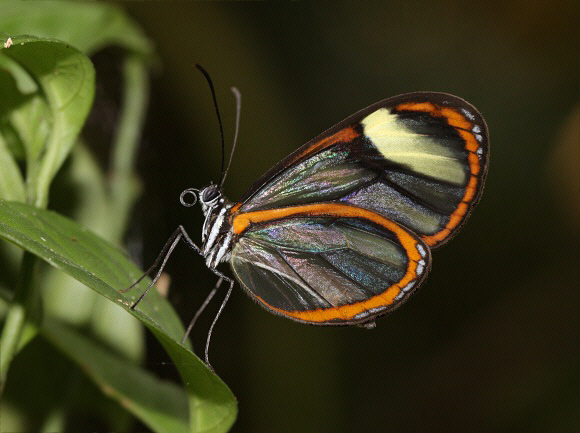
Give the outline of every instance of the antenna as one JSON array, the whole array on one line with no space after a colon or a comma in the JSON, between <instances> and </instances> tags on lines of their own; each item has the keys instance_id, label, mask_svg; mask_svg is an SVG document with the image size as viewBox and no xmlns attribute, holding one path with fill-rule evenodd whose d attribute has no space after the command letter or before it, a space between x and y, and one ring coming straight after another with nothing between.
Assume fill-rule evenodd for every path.
<instances>
[{"instance_id":1,"label":"antenna","mask_svg":"<svg viewBox=\"0 0 580 433\"><path fill-rule=\"evenodd\" d=\"M241 110L241 94L236 87L231 87L231 91L236 99L236 116L235 131L232 148L230 154L229 160L224 173L222 171L222 178L219 184L219 188L221 189L225 180L228 171L232 163L233 157L237 142L239 129Z\"/></svg>"},{"instance_id":2,"label":"antenna","mask_svg":"<svg viewBox=\"0 0 580 433\"><path fill-rule=\"evenodd\" d=\"M221 174L220 179L224 179L225 146L224 135L223 127L219 110L214 86L212 81L207 71L200 65L196 63L195 66L205 77L209 85L211 91L215 109L217 115L219 126L220 131L222 152L221 159ZM223 180L220 180L219 185L221 186Z\"/></svg>"}]
</instances>

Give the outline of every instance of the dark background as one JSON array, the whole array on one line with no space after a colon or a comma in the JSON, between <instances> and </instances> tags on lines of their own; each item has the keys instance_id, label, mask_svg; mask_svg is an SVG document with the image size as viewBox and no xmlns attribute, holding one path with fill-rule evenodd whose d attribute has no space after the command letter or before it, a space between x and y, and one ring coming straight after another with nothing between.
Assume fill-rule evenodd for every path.
<instances>
[{"instance_id":1,"label":"dark background","mask_svg":"<svg viewBox=\"0 0 580 433\"><path fill-rule=\"evenodd\" d=\"M399 2L237 3L122 3L155 43L161 67L156 70L139 165L145 187L128 238L138 259L148 266L179 223L199 240L202 220L200 208L183 209L178 200L181 190L218 181L221 155L218 128L207 84L192 65L198 61L212 74L220 101L228 146L232 140L235 109L229 86L236 85L243 94L240 140L224 192L235 202L258 176L301 144L356 111L391 95L420 90L443 91L459 95L477 106L489 124L491 144L490 168L482 200L460 235L433 255L433 269L425 285L404 307L378 321L376 330L308 327L271 315L252 303L238 285L213 334L210 356L213 366L238 397L240 413L234 432L516 431L578 431L580 427L580 308L579 278L580 202L579 13L576 1L488 1L478 5L455 1L403 1ZM199 257L182 246L166 268L172 277L170 299L187 323L216 281ZM159 366L169 360L152 342L150 367L167 377L175 374L173 366ZM210 322L219 304L217 300L194 330L194 343L202 348Z\"/></svg>"}]
</instances>

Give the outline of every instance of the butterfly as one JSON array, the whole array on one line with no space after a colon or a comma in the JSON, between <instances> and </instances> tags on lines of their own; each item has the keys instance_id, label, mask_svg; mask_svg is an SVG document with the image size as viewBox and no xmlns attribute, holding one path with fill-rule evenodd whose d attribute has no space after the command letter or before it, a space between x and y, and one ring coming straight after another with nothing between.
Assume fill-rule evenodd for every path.
<instances>
[{"instance_id":1,"label":"butterfly","mask_svg":"<svg viewBox=\"0 0 580 433\"><path fill-rule=\"evenodd\" d=\"M443 93L420 92L400 95L380 101L354 114L300 147L262 176L238 202L231 202L224 196L222 186L225 175L222 167L222 181L199 190L190 187L181 194L182 205L193 206L198 199L205 217L201 247L197 245L180 225L162 252L163 266L177 243L183 240L205 259L208 268L221 278L198 313L202 310L223 281L229 282L229 289L210 329L210 333L236 281L253 300L270 312L299 322L317 325L361 325L373 328L375 319L399 307L422 285L431 267L431 251L449 241L465 222L481 196L489 160L488 130L485 121L476 108L461 98ZM218 264L229 262L233 279L217 269ZM206 364L208 359L209 337L206 346ZM184 200L191 193L194 202ZM214 97L213 84L206 74Z\"/></svg>"}]
</instances>

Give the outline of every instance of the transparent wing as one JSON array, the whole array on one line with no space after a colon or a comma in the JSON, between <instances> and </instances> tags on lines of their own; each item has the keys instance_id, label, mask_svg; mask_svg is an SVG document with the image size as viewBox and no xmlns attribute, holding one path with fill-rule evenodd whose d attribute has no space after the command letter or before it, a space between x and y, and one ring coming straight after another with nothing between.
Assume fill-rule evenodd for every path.
<instances>
[{"instance_id":1,"label":"transparent wing","mask_svg":"<svg viewBox=\"0 0 580 433\"><path fill-rule=\"evenodd\" d=\"M409 228L420 236L431 247L439 246L455 234L479 199L487 170L489 153L487 127L481 115L472 105L457 97L439 93L413 93L386 99L353 115L300 148L265 174L231 211L242 213L303 204L335 201L371 210Z\"/></svg>"},{"instance_id":2,"label":"transparent wing","mask_svg":"<svg viewBox=\"0 0 580 433\"><path fill-rule=\"evenodd\" d=\"M259 214L241 234L232 251L230 263L237 278L250 296L270 311L304 322L324 324L348 324L368 321L397 307L419 286L427 274L430 266L429 249L416 235L376 214L344 205L320 205L285 208L284 216L267 211L250 214L250 218Z\"/></svg>"}]
</instances>

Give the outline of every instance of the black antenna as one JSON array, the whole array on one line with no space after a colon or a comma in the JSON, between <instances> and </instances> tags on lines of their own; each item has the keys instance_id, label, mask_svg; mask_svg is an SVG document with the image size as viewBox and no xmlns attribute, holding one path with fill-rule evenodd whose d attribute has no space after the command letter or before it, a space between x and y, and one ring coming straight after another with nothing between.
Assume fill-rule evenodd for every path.
<instances>
[{"instance_id":1,"label":"black antenna","mask_svg":"<svg viewBox=\"0 0 580 433\"><path fill-rule=\"evenodd\" d=\"M221 158L221 173L219 185L221 186L224 175L225 152L225 148L224 133L220 114L218 106L217 101L215 90L213 83L207 71L199 64L195 64L195 66L205 77L210 87L214 104L215 109L217 116L220 130L221 140L222 153Z\"/></svg>"},{"instance_id":2,"label":"black antenna","mask_svg":"<svg viewBox=\"0 0 580 433\"><path fill-rule=\"evenodd\" d=\"M231 165L233 159L233 155L236 147L239 129L241 110L241 94L236 87L231 87L231 91L236 99L236 116L235 131L232 148L230 154L229 160L225 170L222 174L222 178L219 184L219 188L221 189L225 180L228 171Z\"/></svg>"}]
</instances>

